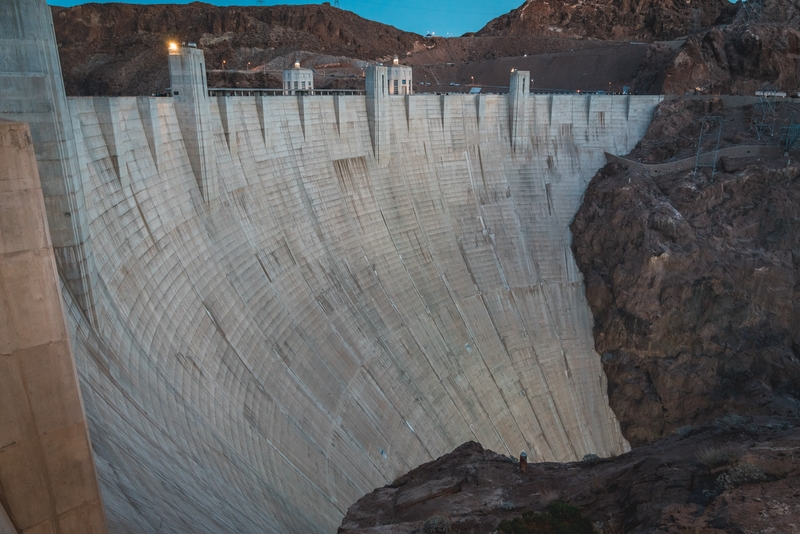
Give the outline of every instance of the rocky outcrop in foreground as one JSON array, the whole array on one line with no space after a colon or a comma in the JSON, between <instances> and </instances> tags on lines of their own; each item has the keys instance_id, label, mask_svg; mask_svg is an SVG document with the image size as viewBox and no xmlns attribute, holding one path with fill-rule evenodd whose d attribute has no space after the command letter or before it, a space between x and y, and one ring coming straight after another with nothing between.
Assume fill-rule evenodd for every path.
<instances>
[{"instance_id":1,"label":"rocky outcrop in foreground","mask_svg":"<svg viewBox=\"0 0 800 534\"><path fill-rule=\"evenodd\" d=\"M488 451L473 441L400 477L392 484L366 495L349 509L338 534L423 534L426 522L438 514L451 523L451 534L495 533L500 521L520 516L523 512L544 510L551 502L562 501L577 507L602 533L703 532L790 532L800 519L800 459L792 453L800 444L800 429L790 427L798 421L728 417L700 428L688 428L656 444L647 445L612 459L588 459L582 462L530 464L524 474L510 458Z\"/></svg>"},{"instance_id":2,"label":"rocky outcrop in foreground","mask_svg":"<svg viewBox=\"0 0 800 534\"><path fill-rule=\"evenodd\" d=\"M676 171L655 166L616 163L606 166L592 181L572 226L573 250L585 280L587 298L595 319L595 346L602 359L609 384L610 404L620 421L623 433L634 447L660 438L681 426L700 423L726 413L796 415L800 410L800 278L800 169L796 147L787 158L772 137L759 141L750 123L765 113L758 105L736 106L717 99L666 101L658 110L646 137L628 158L650 164L688 160L688 167ZM693 174L697 142L705 115L723 116L722 156L713 179L708 166ZM776 133L800 110L796 104L778 103ZM703 152L713 150L718 130L706 126Z\"/></svg>"}]
</instances>

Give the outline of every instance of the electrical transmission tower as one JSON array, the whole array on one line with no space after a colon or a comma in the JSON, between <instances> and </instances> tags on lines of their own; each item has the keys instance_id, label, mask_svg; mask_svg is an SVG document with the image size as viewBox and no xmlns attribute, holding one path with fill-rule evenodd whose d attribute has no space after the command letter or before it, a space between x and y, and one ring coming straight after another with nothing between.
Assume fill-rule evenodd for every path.
<instances>
[{"instance_id":1,"label":"electrical transmission tower","mask_svg":"<svg viewBox=\"0 0 800 534\"><path fill-rule=\"evenodd\" d=\"M340 0L334 0L333 5L334 7L339 8L340 8Z\"/></svg>"},{"instance_id":2,"label":"electrical transmission tower","mask_svg":"<svg viewBox=\"0 0 800 534\"><path fill-rule=\"evenodd\" d=\"M750 129L755 131L759 141L765 136L774 137L775 133L776 109L774 96L769 95L770 92L774 93L775 91L764 90L760 96L759 102L754 106Z\"/></svg>"},{"instance_id":3,"label":"electrical transmission tower","mask_svg":"<svg viewBox=\"0 0 800 534\"><path fill-rule=\"evenodd\" d=\"M783 128L786 132L782 139L782 145L785 153L789 154L788 153L800 139L800 123L796 123L793 115L791 122L789 126Z\"/></svg>"},{"instance_id":4,"label":"electrical transmission tower","mask_svg":"<svg viewBox=\"0 0 800 534\"><path fill-rule=\"evenodd\" d=\"M703 167L711 167L712 171L711 176L711 180L713 181L719 149L723 124L723 116L705 116L702 121L700 133L698 141L698 145L694 170L694 176L696 177L698 170ZM704 136L706 140L710 139L715 141L713 152L713 158L710 164L708 161L703 162L703 157L702 159Z\"/></svg>"},{"instance_id":5,"label":"electrical transmission tower","mask_svg":"<svg viewBox=\"0 0 800 534\"><path fill-rule=\"evenodd\" d=\"M265 4L265 0L255 0L255 5L258 6L264 6Z\"/></svg>"},{"instance_id":6,"label":"electrical transmission tower","mask_svg":"<svg viewBox=\"0 0 800 534\"><path fill-rule=\"evenodd\" d=\"M742 21L745 27L749 27L750 23L758 23L761 17L763 7L762 0L748 0L742 3L741 12Z\"/></svg>"},{"instance_id":7,"label":"electrical transmission tower","mask_svg":"<svg viewBox=\"0 0 800 534\"><path fill-rule=\"evenodd\" d=\"M702 28L702 9L692 9L692 21L690 31L690 33L694 34L699 32Z\"/></svg>"}]
</instances>

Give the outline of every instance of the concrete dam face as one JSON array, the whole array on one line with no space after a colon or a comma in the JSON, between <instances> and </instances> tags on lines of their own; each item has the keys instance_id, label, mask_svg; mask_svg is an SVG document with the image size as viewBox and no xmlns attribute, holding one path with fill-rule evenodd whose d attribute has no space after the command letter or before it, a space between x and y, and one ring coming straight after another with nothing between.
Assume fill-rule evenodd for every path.
<instances>
[{"instance_id":1,"label":"concrete dam face","mask_svg":"<svg viewBox=\"0 0 800 534\"><path fill-rule=\"evenodd\" d=\"M150 530L208 532L333 532L346 508L363 494L471 439L504 454L527 450L535 460L573 460L587 453L621 453L626 445L607 402L605 378L591 338L591 317L571 252L568 226L591 176L604 163L603 150L626 154L645 132L656 98L528 96L529 133L511 148L508 96L483 96L481 118L477 96L421 96L388 99L382 120L390 152L381 163L374 156L364 97L341 97L337 107L333 97L231 98L210 104L218 196L209 206L201 196L171 100L147 98L143 106L135 99L70 99L97 272L97 328L91 328L73 305L70 317L87 413L111 523L131 532ZM119 134L110 147L103 127ZM117 169L129 176L124 186Z\"/></svg>"},{"instance_id":2,"label":"concrete dam face","mask_svg":"<svg viewBox=\"0 0 800 534\"><path fill-rule=\"evenodd\" d=\"M605 162L604 152L627 154L644 134L660 96L529 95L527 73L514 73L510 95L385 95L380 66L369 73L366 96L209 96L203 80L191 79L189 55L174 65L173 91L181 72L189 76L173 98L64 98L63 124L82 200L79 217L83 256L70 256L78 267L61 277L62 297L109 531L115 532L210 533L229 532L334 532L348 506L367 492L471 439L507 455L527 451L531 461L564 461L621 452L628 446L608 405L605 376L593 347L591 316L570 247L569 225L590 179ZM45 205L49 206L47 180L40 156Z\"/></svg>"}]
</instances>

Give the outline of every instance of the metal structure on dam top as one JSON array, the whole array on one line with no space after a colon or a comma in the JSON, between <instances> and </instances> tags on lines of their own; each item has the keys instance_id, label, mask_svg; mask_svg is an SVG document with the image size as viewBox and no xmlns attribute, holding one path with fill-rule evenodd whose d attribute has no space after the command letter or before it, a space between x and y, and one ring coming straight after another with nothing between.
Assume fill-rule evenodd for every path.
<instances>
[{"instance_id":1,"label":"metal structure on dam top","mask_svg":"<svg viewBox=\"0 0 800 534\"><path fill-rule=\"evenodd\" d=\"M504 454L527 450L530 462L619 453L628 448L608 403L605 380L591 335L592 321L570 245L569 225L591 176L605 163L604 153L625 154L642 138L661 96L529 95L529 72L514 72L508 95L389 95L381 66L369 70L366 95L209 96L200 49L169 55L174 97L66 98L49 10L43 0L0 0L0 319L0 368L0 527L22 532L302 533L334 531L347 508L363 494L471 439Z\"/></svg>"}]
</instances>

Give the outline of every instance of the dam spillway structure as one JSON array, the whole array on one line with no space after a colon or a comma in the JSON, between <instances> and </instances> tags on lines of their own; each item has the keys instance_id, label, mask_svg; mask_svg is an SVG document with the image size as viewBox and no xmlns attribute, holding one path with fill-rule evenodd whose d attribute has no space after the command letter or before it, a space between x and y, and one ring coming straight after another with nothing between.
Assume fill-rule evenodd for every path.
<instances>
[{"instance_id":1,"label":"dam spillway structure","mask_svg":"<svg viewBox=\"0 0 800 534\"><path fill-rule=\"evenodd\" d=\"M530 95L530 73L515 73L509 95L390 95L383 67L370 68L366 95L209 96L201 51L180 48L170 59L174 97L65 97L48 9L41 0L0 0L3 12L17 18L0 17L4 58L0 75L0 120L30 123L32 146L18 148L36 154L53 249L78 243L70 255L54 253L60 293L40 297L62 316L69 343L62 379L75 370L82 404L73 419L85 419L91 443L83 446L83 481L99 488L104 514L90 531L55 504L49 513L65 532L151 532L174 533L265 532L286 533L333 532L349 506L367 492L471 439L505 455L527 450L531 462L576 460L588 453L610 455L628 448L607 399L605 378L592 342L592 321L570 245L569 224L591 177L605 163L604 153L626 155L643 136L661 96ZM5 516L18 532L33 532L21 498L0 497ZM37 129L41 123L61 125L57 151ZM0 441L0 481L6 489L13 474ZM52 229L65 214L61 202L71 207L69 233ZM17 419L0 418L0 437L7 436ZM52 469L54 488L76 481ZM3 371L0 390L20 380ZM25 224L17 231L39 235L43 228ZM8 313L10 296L2 294L0 313ZM68 395L67 379L50 395ZM15 355L4 342L0 362ZM4 209L0 229L12 227Z\"/></svg>"}]
</instances>

